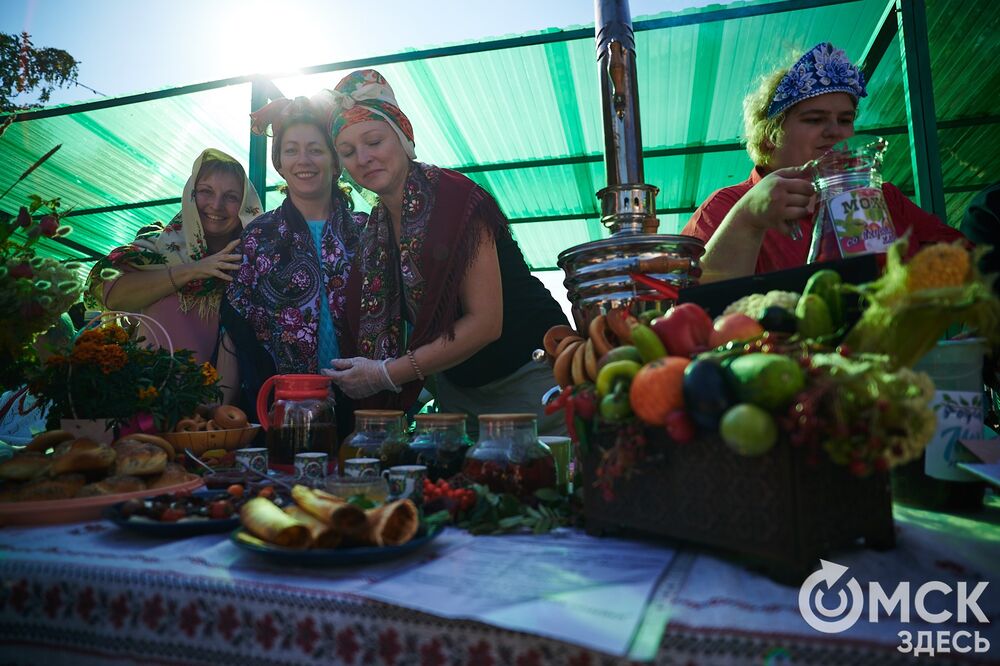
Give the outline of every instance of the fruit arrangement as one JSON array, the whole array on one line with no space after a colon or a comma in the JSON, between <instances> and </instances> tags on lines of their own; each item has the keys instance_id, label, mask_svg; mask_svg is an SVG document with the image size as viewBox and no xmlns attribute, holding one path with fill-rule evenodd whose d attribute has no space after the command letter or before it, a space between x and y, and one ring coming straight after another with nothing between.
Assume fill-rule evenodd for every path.
<instances>
[{"instance_id":1,"label":"fruit arrangement","mask_svg":"<svg viewBox=\"0 0 1000 666\"><path fill-rule=\"evenodd\" d=\"M912 327L928 324L936 317L949 323L974 321L981 335L993 336L1000 321L1000 304L975 270L975 258L959 244L925 247L904 265L902 248L893 248L885 277L861 288L845 285L833 269L814 272L801 293L778 291L741 298L714 320L696 303L676 305L665 312L645 312L637 317L624 308L614 308L592 320L585 335L564 326L551 329L543 341L561 392L547 407L550 413L563 408L572 437L586 449L588 433L613 431L614 444L603 450L595 477L605 497L612 496L615 479L627 475L646 456L644 429L664 428L672 441L702 445L698 435L718 436L727 447L743 456L765 456L784 435L792 446L804 447L811 462L823 454L860 477L916 458L934 434L936 419L929 405L935 390L929 377L907 368L934 345L947 324L934 323L931 335L915 335ZM866 305L860 322L850 330L845 320L843 295L849 290L860 291Z\"/></svg>"}]
</instances>

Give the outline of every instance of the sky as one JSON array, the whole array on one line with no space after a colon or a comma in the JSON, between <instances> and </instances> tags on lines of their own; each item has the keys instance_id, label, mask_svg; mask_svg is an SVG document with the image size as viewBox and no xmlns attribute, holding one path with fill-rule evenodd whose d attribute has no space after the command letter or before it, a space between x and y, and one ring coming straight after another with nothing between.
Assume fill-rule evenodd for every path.
<instances>
[{"instance_id":1,"label":"sky","mask_svg":"<svg viewBox=\"0 0 1000 666\"><path fill-rule=\"evenodd\" d=\"M179 86L244 75L285 72L300 67L400 52L408 48L423 48L457 42L590 24L595 20L592 0L366 0L362 2L327 0L0 0L0 31L10 34L27 31L36 47L56 47L67 51L79 62L78 81L99 94L78 85L54 91L49 104L69 103ZM710 4L710 0L630 0L632 17Z\"/></svg>"}]
</instances>

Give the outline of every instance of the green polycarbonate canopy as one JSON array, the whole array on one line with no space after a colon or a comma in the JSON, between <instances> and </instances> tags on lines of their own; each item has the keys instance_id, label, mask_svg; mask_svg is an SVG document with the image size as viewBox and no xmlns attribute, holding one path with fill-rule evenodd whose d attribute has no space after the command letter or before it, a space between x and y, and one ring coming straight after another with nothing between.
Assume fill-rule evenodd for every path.
<instances>
[{"instance_id":1,"label":"green polycarbonate canopy","mask_svg":"<svg viewBox=\"0 0 1000 666\"><path fill-rule=\"evenodd\" d=\"M600 223L596 192L606 185L601 114L593 26L580 26L317 66L293 76L247 77L34 111L20 115L0 139L0 190L57 143L63 148L0 202L0 208L13 211L33 193L62 199L74 231L67 238L42 242L44 255L91 260L132 239L137 229L153 220L167 220L179 210L179 197L194 158L207 146L221 148L260 170L267 187L265 208L275 208L282 198L274 189L281 179L269 164L269 145L251 150L248 113L274 95L309 95L334 85L345 73L361 67L376 67L387 77L414 126L418 159L462 171L495 195L509 218L529 265L535 270L555 269L557 253L568 247L609 235ZM857 131L880 134L890 139L883 175L922 205L956 226L971 196L1000 175L1000 39L1000 13L992 0L786 0L719 5L634 19L646 182L658 187L660 233L676 233L710 192L746 179L752 165L741 143L741 100L761 75L788 61L789 52L830 40L863 66L869 81L869 96L861 102Z\"/></svg>"}]
</instances>

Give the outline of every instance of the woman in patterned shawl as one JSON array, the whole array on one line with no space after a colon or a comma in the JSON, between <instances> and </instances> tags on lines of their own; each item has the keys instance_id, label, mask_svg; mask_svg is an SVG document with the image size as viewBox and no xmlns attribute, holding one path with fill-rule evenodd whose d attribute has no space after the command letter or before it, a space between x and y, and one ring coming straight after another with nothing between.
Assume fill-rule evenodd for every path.
<instances>
[{"instance_id":1,"label":"woman in patterned shawl","mask_svg":"<svg viewBox=\"0 0 1000 666\"><path fill-rule=\"evenodd\" d=\"M550 370L530 359L550 326L566 322L565 314L539 280L532 276L494 198L460 173L415 161L413 126L399 107L389 83L375 70L360 70L345 77L329 95L337 110L332 129L336 149L346 170L356 183L379 197L362 235L355 270L347 292L347 323L350 335L344 338L343 357L326 373L361 406L410 409L427 378L433 376L433 389L439 409L472 415L471 429L476 429L475 417L483 413L538 413L540 433L559 434L564 427L559 417L545 418L540 399L553 382Z\"/></svg>"},{"instance_id":2,"label":"woman in patterned shawl","mask_svg":"<svg viewBox=\"0 0 1000 666\"><path fill-rule=\"evenodd\" d=\"M337 186L341 168L330 137L331 108L325 97L314 98L278 99L252 114L252 131L261 134L272 128L272 163L287 183L286 197L281 206L258 217L243 233L243 260L228 291L223 310L223 326L236 344L245 404L253 404L261 383L274 373L316 373L339 356L339 343L350 264L364 215L355 219L348 196ZM338 410L338 418L348 411Z\"/></svg>"},{"instance_id":3,"label":"woman in patterned shawl","mask_svg":"<svg viewBox=\"0 0 1000 666\"><path fill-rule=\"evenodd\" d=\"M116 249L95 264L88 279L87 306L110 310L137 311L149 315L166 328L175 349L192 349L199 361L216 361L220 303L231 273L239 267L240 254L237 249L242 229L262 211L260 201L243 168L234 158L217 149L205 149L195 161L183 191L181 211L164 227L161 222L142 229L133 243ZM140 334L151 340L157 339L158 330L140 324Z\"/></svg>"}]
</instances>

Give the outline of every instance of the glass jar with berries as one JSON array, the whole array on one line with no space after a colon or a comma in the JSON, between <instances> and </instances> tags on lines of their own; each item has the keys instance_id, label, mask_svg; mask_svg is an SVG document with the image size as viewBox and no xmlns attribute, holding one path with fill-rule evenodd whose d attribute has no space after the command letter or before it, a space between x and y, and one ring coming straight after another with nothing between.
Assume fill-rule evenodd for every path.
<instances>
[{"instance_id":1,"label":"glass jar with berries","mask_svg":"<svg viewBox=\"0 0 1000 666\"><path fill-rule=\"evenodd\" d=\"M407 439L404 429L404 412L399 410L358 410L354 412L355 422L355 430L343 441L338 454L339 470L343 473L345 461L352 458L374 458L379 460L383 470L393 466L406 463Z\"/></svg>"},{"instance_id":2,"label":"glass jar with berries","mask_svg":"<svg viewBox=\"0 0 1000 666\"><path fill-rule=\"evenodd\" d=\"M523 500L530 500L537 489L554 487L556 483L556 467L551 451L537 438L537 417L533 414L484 414L479 417L479 439L466 455L462 473L471 480L487 486L495 493L509 493Z\"/></svg>"},{"instance_id":3,"label":"glass jar with berries","mask_svg":"<svg viewBox=\"0 0 1000 666\"><path fill-rule=\"evenodd\" d=\"M466 415L454 413L427 413L414 416L415 430L407 452L408 463L426 466L430 480L435 482L442 478L448 479L461 472L465 457L472 444L466 430Z\"/></svg>"}]
</instances>

